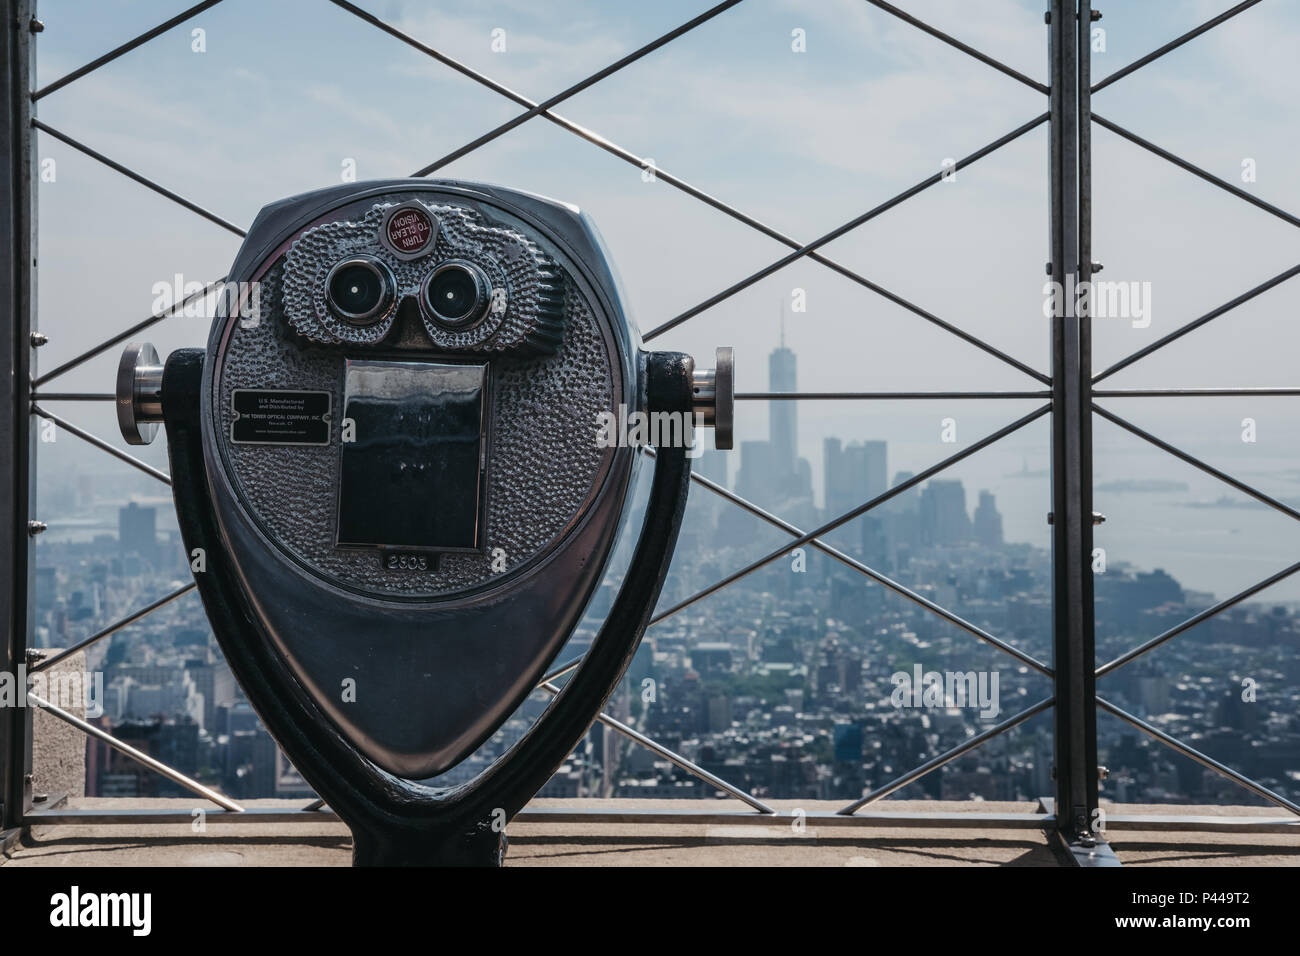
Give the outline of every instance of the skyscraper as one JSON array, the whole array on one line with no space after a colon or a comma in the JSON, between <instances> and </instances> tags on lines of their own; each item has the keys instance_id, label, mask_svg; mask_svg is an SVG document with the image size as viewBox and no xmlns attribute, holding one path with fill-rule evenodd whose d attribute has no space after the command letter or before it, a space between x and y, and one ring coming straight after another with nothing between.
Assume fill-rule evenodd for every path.
<instances>
[{"instance_id":1,"label":"skyscraper","mask_svg":"<svg viewBox=\"0 0 1300 956\"><path fill-rule=\"evenodd\" d=\"M119 509L119 548L123 555L134 554L151 563L157 563L156 509L152 507L141 507L137 502L130 502L126 508Z\"/></svg>"},{"instance_id":2,"label":"skyscraper","mask_svg":"<svg viewBox=\"0 0 1300 956\"><path fill-rule=\"evenodd\" d=\"M774 461L787 463L793 475L798 450L797 417L797 403L792 401L775 401L770 403L769 428L769 440L772 446ZM769 355L769 390L773 392L797 392L797 364L794 352L782 345Z\"/></svg>"},{"instance_id":3,"label":"skyscraper","mask_svg":"<svg viewBox=\"0 0 1300 956\"><path fill-rule=\"evenodd\" d=\"M844 463L842 443L838 437L826 437L823 442L823 493L826 512L831 515L840 513L840 508L850 489L849 480Z\"/></svg>"},{"instance_id":4,"label":"skyscraper","mask_svg":"<svg viewBox=\"0 0 1300 956\"><path fill-rule=\"evenodd\" d=\"M929 481L921 496L921 514L922 532L925 543L940 546L956 545L969 541L972 536L971 524L966 508L964 487L960 480L935 480Z\"/></svg>"},{"instance_id":5,"label":"skyscraper","mask_svg":"<svg viewBox=\"0 0 1300 956\"><path fill-rule=\"evenodd\" d=\"M740 441L741 462L736 481L737 492L743 497L767 506L773 505L778 485L774 478L774 471L779 467L773 456L771 441L759 440Z\"/></svg>"},{"instance_id":6,"label":"skyscraper","mask_svg":"<svg viewBox=\"0 0 1300 956\"><path fill-rule=\"evenodd\" d=\"M860 451L862 462L862 471L865 477L865 489L867 498L874 498L888 490L887 479L887 443L883 441L867 441L860 444Z\"/></svg>"},{"instance_id":7,"label":"skyscraper","mask_svg":"<svg viewBox=\"0 0 1300 956\"><path fill-rule=\"evenodd\" d=\"M842 447L839 439L832 437L824 440L824 498L827 518L833 518L854 510L887 490L887 444L882 441L855 442ZM873 510L854 522L856 542L860 548L859 553L875 564L884 564L889 551L886 542L886 526L883 510Z\"/></svg>"},{"instance_id":8,"label":"skyscraper","mask_svg":"<svg viewBox=\"0 0 1300 956\"><path fill-rule=\"evenodd\" d=\"M979 503L975 511L973 521L973 531L977 543L984 547L993 548L1001 547L1003 543L1003 529L1002 518L997 509L994 495L985 489L979 493Z\"/></svg>"},{"instance_id":9,"label":"skyscraper","mask_svg":"<svg viewBox=\"0 0 1300 956\"><path fill-rule=\"evenodd\" d=\"M824 440L824 488L826 509L830 516L839 515L857 507L887 490L887 444L882 441L855 442L842 447L839 439L831 437Z\"/></svg>"},{"instance_id":10,"label":"skyscraper","mask_svg":"<svg viewBox=\"0 0 1300 956\"><path fill-rule=\"evenodd\" d=\"M815 518L812 502L811 467L798 453L797 401L771 401L769 408L769 440L741 442L741 466L737 475L736 488L738 494L765 507L777 510L790 520L806 522ZM793 352L782 345L772 352L769 358L769 390L776 392L792 392L797 390L796 358Z\"/></svg>"}]
</instances>

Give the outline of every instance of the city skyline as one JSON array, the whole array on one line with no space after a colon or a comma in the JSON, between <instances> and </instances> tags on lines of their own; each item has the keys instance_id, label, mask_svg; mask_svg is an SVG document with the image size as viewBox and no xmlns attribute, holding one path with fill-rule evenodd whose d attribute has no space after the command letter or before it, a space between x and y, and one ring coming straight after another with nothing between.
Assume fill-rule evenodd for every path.
<instances>
[{"instance_id":1,"label":"city skyline","mask_svg":"<svg viewBox=\"0 0 1300 956\"><path fill-rule=\"evenodd\" d=\"M1288 564L1292 546L1300 546L1300 533L1263 505L1190 468L1153 470L1149 456L1111 466L1099 455L1094 480L1096 504L1110 519L1096 531L1097 544L1107 549L1109 561L1171 573L1194 589L1223 597ZM875 476L863 486L865 493L855 501L826 469L836 455L827 450L838 441L842 454L901 455L902 467L886 465L889 487L977 437L969 417L958 415L955 443L941 441L945 419L933 414L929 440L918 441L909 425L902 441L872 437L870 430L895 431L867 402L851 403L867 412L846 436L835 432L802 439L801 418L810 402L741 402L737 416L741 424L762 410L766 439L739 438L735 452L706 451L695 463L695 470L761 506L801 525L850 510L884 490ZM107 533L116 526L115 501L159 504L167 532L174 530L169 494L126 465L90 456L78 441L43 443L37 463L41 479L39 497L47 511L50 540ZM970 492L966 505L972 521L980 492L988 491L999 502L1006 540L1047 548L1050 538L1046 431L1041 439L994 445L939 478L957 475ZM769 355L769 391L797 391L797 353L781 345ZM84 513L87 483L120 489L102 499L109 509L94 517ZM1300 602L1300 580L1289 579L1271 588L1270 599L1285 603ZM777 446L799 450L793 471L768 458ZM1300 472L1288 467L1276 473L1281 481L1300 476ZM1300 508L1300 493L1280 499ZM1155 460L1167 465L1163 451L1149 450ZM747 454L753 465L748 478L744 465ZM827 508L828 494L842 507ZM82 470L88 460L97 467L92 473ZM902 496L920 498L921 488ZM871 514L853 525L872 522Z\"/></svg>"},{"instance_id":2,"label":"city skyline","mask_svg":"<svg viewBox=\"0 0 1300 956\"><path fill-rule=\"evenodd\" d=\"M919 657L929 666L992 667L1011 702L1026 694L1034 681L967 636L813 551L803 567L741 582L693 612L651 630L609 707L612 714L756 795L852 799L907 760L979 721L972 713L949 709L915 715L889 708L888 675ZM310 792L254 716L217 652L198 602L180 601L143 632L131 631L103 643L96 655L106 677L101 725L181 770L240 797L305 795ZM973 510L962 479L937 477L827 536L830 544L1037 656L1051 655L1045 639L1049 610L1046 555L1029 544L1005 541L995 494L976 488ZM1195 634L1161 666L1150 659L1113 680L1107 692L1142 716L1210 729L1204 745L1224 755L1243 732L1262 738L1246 769L1284 794L1300 788L1300 775L1288 763L1300 736L1295 718L1236 704L1232 684L1239 672L1271 673L1284 702L1300 702L1300 674L1282 649L1300 647L1300 622L1286 609L1258 601L1212 623L1198 639L1211 648L1235 647L1228 678L1201 689L1197 675L1213 665L1193 652ZM179 540L158 525L160 507L132 501L116 506L117 529L79 542L51 537L44 545L61 557L37 568L38 643L61 647L116 614L109 595L134 601L188 575ZM729 472L739 493L778 500L782 517L819 522L885 490L890 443L875 439L823 439L824 509L814 505L807 461L798 456L798 403L774 401L767 439L742 444L738 470L720 453L708 451L697 461L701 472L726 486ZM707 796L700 782L597 726L542 791L542 796ZM1121 566L1097 577L1098 654L1115 654L1212 603L1162 571ZM1051 722L1038 719L1021 734L918 783L922 795L948 799L1027 799L1050 790L1044 770ZM682 598L745 550L757 529L755 519L697 490L661 606ZM1218 799L1220 782L1124 732L1102 736L1115 778L1109 795L1118 801ZM94 743L88 749L88 794L108 796L169 795L180 791ZM467 779L520 738L545 703L535 697L445 782ZM792 350L779 348L770 355L771 391L797 391L799 366ZM633 690L652 680L663 707L647 707ZM587 612L593 622L608 609L607 593L619 571ZM591 622L579 630L568 650L579 653L594 634ZM96 483L77 480L76 493L94 503ZM899 470L888 488L912 477Z\"/></svg>"}]
</instances>

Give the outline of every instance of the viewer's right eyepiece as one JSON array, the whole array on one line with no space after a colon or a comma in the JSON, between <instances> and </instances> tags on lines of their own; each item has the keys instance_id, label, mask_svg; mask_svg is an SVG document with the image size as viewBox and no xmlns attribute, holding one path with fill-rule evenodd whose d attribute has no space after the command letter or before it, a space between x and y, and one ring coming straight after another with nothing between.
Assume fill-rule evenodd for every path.
<instances>
[{"instance_id":1,"label":"viewer's right eyepiece","mask_svg":"<svg viewBox=\"0 0 1300 956\"><path fill-rule=\"evenodd\" d=\"M467 329L479 321L486 313L491 294L490 282L482 269L471 263L461 260L450 260L440 265L430 276L424 288L425 305L436 322L445 327L455 330Z\"/></svg>"}]
</instances>

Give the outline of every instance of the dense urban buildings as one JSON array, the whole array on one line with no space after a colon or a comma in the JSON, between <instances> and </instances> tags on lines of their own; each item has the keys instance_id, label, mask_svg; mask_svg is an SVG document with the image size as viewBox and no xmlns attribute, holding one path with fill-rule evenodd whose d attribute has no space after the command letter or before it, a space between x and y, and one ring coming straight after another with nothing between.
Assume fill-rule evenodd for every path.
<instances>
[{"instance_id":1,"label":"dense urban buildings","mask_svg":"<svg viewBox=\"0 0 1300 956\"><path fill-rule=\"evenodd\" d=\"M652 628L607 711L721 777L759 796L852 800L1050 694L1048 679L899 592L932 602L1041 661L1050 660L1050 559L1040 547L1006 541L995 495L950 478L936 478L891 499L827 537L840 558L808 547L687 607ZM1300 795L1300 625L1290 607L1243 603L1102 680L1099 690L1116 703L1293 800ZM217 652L198 599L191 593L88 651L88 667L103 674L101 726L173 766L236 797L305 795L309 792L250 709ZM52 504L71 519L38 543L36 646L64 647L190 580L166 499L143 500L135 478L65 475L52 481ZM912 477L902 470L889 479L889 448L883 440L826 438L822 450L822 507L815 506L810 464L799 453L797 402L772 400L768 439L742 443L739 461L708 451L696 463L697 473L804 529L851 510ZM1048 711L898 792L900 796L1002 800L1051 794L1051 715ZM1103 714L1099 719L1105 797L1119 802L1258 802L1247 792ZM1095 576L1098 658L1107 660L1211 606L1212 596L1188 591L1166 573L1113 563ZM713 796L715 789L598 723L542 793L546 796ZM677 603L750 561L759 519L697 484L661 608ZM174 795L180 789L99 744L88 748L88 791L103 796ZM475 756L445 776L448 781L470 777L517 739L550 699L539 691ZM932 672L972 678L969 696L925 701L914 676ZM564 657L579 655L590 642L618 582L604 584ZM797 391L797 356L783 345L770 356L770 391Z\"/></svg>"}]
</instances>

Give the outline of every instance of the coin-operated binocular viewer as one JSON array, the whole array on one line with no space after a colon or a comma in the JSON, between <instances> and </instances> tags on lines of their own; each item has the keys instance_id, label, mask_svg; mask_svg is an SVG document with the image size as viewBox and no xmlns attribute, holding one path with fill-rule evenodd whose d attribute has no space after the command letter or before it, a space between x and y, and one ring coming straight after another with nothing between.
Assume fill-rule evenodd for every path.
<instances>
[{"instance_id":1,"label":"coin-operated binocular viewer","mask_svg":"<svg viewBox=\"0 0 1300 956\"><path fill-rule=\"evenodd\" d=\"M669 566L689 488L692 425L712 426L717 448L731 447L732 351L719 349L716 369L702 370L684 353L642 351L595 228L575 207L513 190L461 182L394 180L326 189L274 203L260 212L229 274L206 349L178 349L163 364L148 344L127 347L116 384L119 423L129 442L146 443L165 424L179 525L187 552L204 551L197 587L229 665L265 725L306 780L353 831L355 864L496 865L505 855L504 823L529 801L580 740L617 684L638 645ZM474 753L532 691L582 618L629 512L629 494L641 455L621 426L635 419L657 436L650 495L623 583L593 644L561 693L519 742L471 781L449 787L432 780Z\"/></svg>"}]
</instances>

